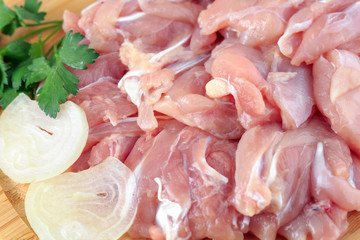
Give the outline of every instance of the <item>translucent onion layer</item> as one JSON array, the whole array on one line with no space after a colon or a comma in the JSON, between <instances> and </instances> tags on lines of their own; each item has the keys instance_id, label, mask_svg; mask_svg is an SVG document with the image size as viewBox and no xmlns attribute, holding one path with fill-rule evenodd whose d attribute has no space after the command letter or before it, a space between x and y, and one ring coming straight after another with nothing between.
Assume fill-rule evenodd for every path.
<instances>
[{"instance_id":1,"label":"translucent onion layer","mask_svg":"<svg viewBox=\"0 0 360 240\"><path fill-rule=\"evenodd\" d=\"M31 226L40 239L52 240L56 239L87 240L115 240L122 236L130 227L134 219L137 207L136 194L136 180L133 172L117 159L109 156L105 161L87 170L75 173L68 172L44 181L30 184L25 201L25 209L27 217Z\"/></svg>"},{"instance_id":2,"label":"translucent onion layer","mask_svg":"<svg viewBox=\"0 0 360 240\"><path fill-rule=\"evenodd\" d=\"M79 106L71 102L67 102L60 106L60 111L56 119L51 118L44 113L39 107L37 102L24 94L20 94L3 112L0 117L0 167L3 172L16 182L21 183L28 183L47 179L58 175L63 172L73 164L80 155L86 143L89 129L85 113Z\"/></svg>"}]
</instances>

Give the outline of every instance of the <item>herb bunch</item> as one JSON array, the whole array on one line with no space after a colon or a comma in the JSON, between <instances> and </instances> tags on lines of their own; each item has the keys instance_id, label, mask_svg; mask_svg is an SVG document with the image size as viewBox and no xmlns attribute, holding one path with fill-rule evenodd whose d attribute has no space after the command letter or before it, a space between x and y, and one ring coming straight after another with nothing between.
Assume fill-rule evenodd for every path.
<instances>
[{"instance_id":1,"label":"herb bunch","mask_svg":"<svg viewBox=\"0 0 360 240\"><path fill-rule=\"evenodd\" d=\"M39 27L35 30L17 39L0 48L0 106L4 109L18 94L24 93L37 100L41 109L49 116L55 118L60 109L60 103L64 103L69 92L75 96L79 90L76 84L79 82L79 78L71 73L66 67L67 66L78 69L87 69L86 64L92 64L99 55L94 49L88 49L88 45L83 44L79 45L84 36L79 33L74 34L70 31L64 37L60 39L51 47L49 51L45 52L44 47L49 39L62 29L62 21L44 21L46 13L39 11L41 5L41 1L35 0L25 0L24 6L14 6L12 10L6 6L2 0L0 0L0 30L3 34L11 36L17 28L32 27ZM27 42L26 39L34 36L38 36L38 41L34 43ZM49 33L44 38L45 33ZM41 85L38 84L43 81Z\"/></svg>"}]
</instances>

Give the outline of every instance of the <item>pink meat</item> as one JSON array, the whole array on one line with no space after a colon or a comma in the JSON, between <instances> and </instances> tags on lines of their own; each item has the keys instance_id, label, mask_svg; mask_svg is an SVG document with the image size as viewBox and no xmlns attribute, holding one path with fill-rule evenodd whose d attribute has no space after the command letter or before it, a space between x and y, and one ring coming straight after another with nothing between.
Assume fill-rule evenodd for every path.
<instances>
[{"instance_id":1,"label":"pink meat","mask_svg":"<svg viewBox=\"0 0 360 240\"><path fill-rule=\"evenodd\" d=\"M311 238L311 239L328 240L335 240L339 238L344 232L348 228L347 217L347 212L335 205L330 205L330 207L323 208L321 204L321 203L310 204L307 208L309 210L304 210L295 220L288 224L284 226L279 230L279 234L280 234L290 240L306 239Z\"/></svg>"},{"instance_id":2,"label":"pink meat","mask_svg":"<svg viewBox=\"0 0 360 240\"><path fill-rule=\"evenodd\" d=\"M174 78L174 72L169 69L164 69L151 73L145 74L140 77L139 84L139 88L141 92L140 105L139 103L138 109L139 111L138 124L143 130L147 131L155 129L158 125L153 111L153 105L157 103L164 94L172 87Z\"/></svg>"},{"instance_id":3,"label":"pink meat","mask_svg":"<svg viewBox=\"0 0 360 240\"><path fill-rule=\"evenodd\" d=\"M199 31L201 30L199 26L197 25L194 30L191 37L190 46L190 48L196 55L208 52L212 49L213 49L215 41L216 41L217 37L216 33L215 33L208 35L204 35Z\"/></svg>"},{"instance_id":4,"label":"pink meat","mask_svg":"<svg viewBox=\"0 0 360 240\"><path fill-rule=\"evenodd\" d=\"M149 2L148 0L138 0L139 4L141 8L145 13L153 15L172 20L179 21L190 22L188 23L196 24L198 16L201 10L205 9L203 6L193 3L190 1L181 1L181 2L162 0L158 0Z\"/></svg>"},{"instance_id":5,"label":"pink meat","mask_svg":"<svg viewBox=\"0 0 360 240\"><path fill-rule=\"evenodd\" d=\"M353 164L351 167L350 172L349 183L353 185L352 186L358 189L360 189L360 159L354 154L352 154Z\"/></svg>"},{"instance_id":6,"label":"pink meat","mask_svg":"<svg viewBox=\"0 0 360 240\"><path fill-rule=\"evenodd\" d=\"M267 175L270 173L262 173L261 169L266 169L266 165L271 165L271 158L266 158L266 153L273 143L278 142L281 137L282 133L279 125L275 124L268 124L270 125L258 126L250 129L246 131L239 142L236 153L236 161L235 184L233 195L233 205L239 212L247 216L253 216L261 211L271 203L271 191L264 180L263 174ZM243 170L247 168L247 172Z\"/></svg>"},{"instance_id":7,"label":"pink meat","mask_svg":"<svg viewBox=\"0 0 360 240\"><path fill-rule=\"evenodd\" d=\"M188 167L190 183L190 200L192 204L187 216L187 220L192 234L190 239L201 239L208 238L217 240L226 239L230 240L241 239L243 235L240 223L243 221L243 216L230 206L229 197L233 184L235 152L236 144L225 140L218 140L209 135L190 128L185 130L179 146Z\"/></svg>"},{"instance_id":8,"label":"pink meat","mask_svg":"<svg viewBox=\"0 0 360 240\"><path fill-rule=\"evenodd\" d=\"M155 135L151 134L145 135L138 140L125 163L129 168L133 169L138 178L139 209L134 223L129 232L132 237L151 237L155 239L177 239L181 238L202 239L206 237L214 239L242 239L243 234L240 227L233 226L233 222L241 223L243 216L235 211L228 203L228 195L231 189L236 144L225 140L219 140L208 134L197 129L188 127L172 121L160 126L160 132ZM153 168L154 164L158 164L159 168Z\"/></svg>"},{"instance_id":9,"label":"pink meat","mask_svg":"<svg viewBox=\"0 0 360 240\"><path fill-rule=\"evenodd\" d=\"M116 125L116 122L134 114L137 112L137 107L130 102L126 100L126 96L118 89L116 84L108 81L100 81L81 89L76 96L71 96L69 100L77 104L84 110L88 121L90 129L91 128L101 123L109 121L114 125Z\"/></svg>"},{"instance_id":10,"label":"pink meat","mask_svg":"<svg viewBox=\"0 0 360 240\"><path fill-rule=\"evenodd\" d=\"M82 154L72 166L67 170L69 171L76 172L84 170L103 161L106 157L110 156L114 156L123 161L124 161L134 145L136 140L144 133L138 126L135 118L128 118L118 122L115 127L109 122L98 125L89 129L89 134L86 145L83 150Z\"/></svg>"},{"instance_id":11,"label":"pink meat","mask_svg":"<svg viewBox=\"0 0 360 240\"><path fill-rule=\"evenodd\" d=\"M333 50L315 62L313 69L314 81L314 92L316 104L321 112L330 120L332 129L344 139L353 151L360 155L360 126L359 124L360 116L359 112L360 104L358 96L360 83L359 79L360 73L360 60L358 56L350 52L343 50Z\"/></svg>"},{"instance_id":12,"label":"pink meat","mask_svg":"<svg viewBox=\"0 0 360 240\"><path fill-rule=\"evenodd\" d=\"M207 94L215 98L224 96L231 94L234 98L239 120L244 128L247 129L257 125L272 121L278 121L279 117L279 113L278 109L274 107L271 94L271 86L263 77L257 68L257 60L254 64L251 60L252 58L256 59L260 58L256 54L255 50L252 51L238 44L236 44L231 47L224 47L217 50L210 61L207 65L208 70L214 79L209 82L207 88ZM222 88L217 87L221 84Z\"/></svg>"},{"instance_id":13,"label":"pink meat","mask_svg":"<svg viewBox=\"0 0 360 240\"><path fill-rule=\"evenodd\" d=\"M355 38L357 39L352 40L338 46L337 49L341 49L345 50L350 51L358 55L360 54L360 38Z\"/></svg>"},{"instance_id":14,"label":"pink meat","mask_svg":"<svg viewBox=\"0 0 360 240\"><path fill-rule=\"evenodd\" d=\"M303 62L309 64L314 62L320 55L329 51L346 42L359 38L360 32L357 27L357 24L360 20L360 16L358 13L360 10L360 3L357 2L342 11L327 14L320 17L304 32L301 42L292 59L291 63L294 65L299 65Z\"/></svg>"},{"instance_id":15,"label":"pink meat","mask_svg":"<svg viewBox=\"0 0 360 240\"><path fill-rule=\"evenodd\" d=\"M113 78L113 81L116 82L125 74L126 68L120 59L118 52L114 52L112 53L102 54L96 59L94 64L88 65L88 68L86 70L82 70L70 68L69 69L73 74L79 77L79 83L77 84L80 89L88 85L104 78Z\"/></svg>"},{"instance_id":16,"label":"pink meat","mask_svg":"<svg viewBox=\"0 0 360 240\"><path fill-rule=\"evenodd\" d=\"M190 126L197 127L218 137L228 139L239 139L243 131L242 127L238 124L236 110L233 104L219 101L215 101L205 96L205 85L210 79L210 75L205 72L203 67L194 67L175 79L173 86L159 102L155 104L154 109L158 112L165 114L174 118L181 122Z\"/></svg>"},{"instance_id":17,"label":"pink meat","mask_svg":"<svg viewBox=\"0 0 360 240\"><path fill-rule=\"evenodd\" d=\"M171 177L172 182L169 182L170 186L174 186L175 183L179 183L178 187L176 198L181 207L185 207L188 202L189 195L188 190L188 174L184 166L181 161L179 163L179 152L175 147L179 140L178 134L185 126L174 121L170 126L158 133L153 134L149 133L142 136L136 143L125 163L135 174L137 178L138 198L138 208L136 217L128 233L135 238L145 237L150 239L150 229L156 225L155 218L158 206L157 193L159 187L155 181L155 178ZM162 174L167 172L175 172L178 174ZM154 165L159 167L154 168Z\"/></svg>"},{"instance_id":18,"label":"pink meat","mask_svg":"<svg viewBox=\"0 0 360 240\"><path fill-rule=\"evenodd\" d=\"M140 137L136 136L129 136L118 134L113 134L109 136L102 139L99 143L92 147L89 158L88 163L90 167L92 167L104 161L107 157L111 156L116 158L123 162L124 162L128 155L132 149L136 141Z\"/></svg>"},{"instance_id":19,"label":"pink meat","mask_svg":"<svg viewBox=\"0 0 360 240\"><path fill-rule=\"evenodd\" d=\"M130 15L118 18L116 25L117 30L129 41L134 43L140 50L146 53L149 52L158 52L167 48L183 39L188 37L192 30L193 26L187 23L175 21L144 13L145 12L136 12Z\"/></svg>"},{"instance_id":20,"label":"pink meat","mask_svg":"<svg viewBox=\"0 0 360 240\"><path fill-rule=\"evenodd\" d=\"M67 32L71 31L76 32L80 32L78 33L84 34L84 31L79 27L78 23L81 17L81 16L75 13L73 13L67 10L65 10L63 14L63 20L64 18L63 26L62 26L64 31Z\"/></svg>"},{"instance_id":21,"label":"pink meat","mask_svg":"<svg viewBox=\"0 0 360 240\"><path fill-rule=\"evenodd\" d=\"M324 151L323 143L319 143L317 149L316 156L312 168L312 194L318 201L325 200L329 199L343 209L347 211L357 210L360 209L360 191L352 186L348 181L350 166L348 169L346 177L334 175L326 164L328 163L325 158L326 151ZM347 156L351 162L351 159L349 150L343 158Z\"/></svg>"},{"instance_id":22,"label":"pink meat","mask_svg":"<svg viewBox=\"0 0 360 240\"><path fill-rule=\"evenodd\" d=\"M120 34L116 33L115 27L116 21L126 1L120 0L102 0L85 11L79 21L79 26L84 30L86 38L90 41L89 47L95 49L100 52L111 52L118 51L119 47L123 40Z\"/></svg>"},{"instance_id":23,"label":"pink meat","mask_svg":"<svg viewBox=\"0 0 360 240\"><path fill-rule=\"evenodd\" d=\"M357 209L357 198L358 190L351 188L347 181L352 161L349 150L345 143L335 134L331 130L321 118L316 117L301 128L284 132L280 130L279 125L271 124L256 127L245 132L238 144L236 159L235 186L233 194L233 204L238 211L248 216L253 216L263 210L275 213L277 217L277 222L280 226L294 218L309 199L310 189L316 200L332 200L342 208L351 210L348 204L353 204L352 208ZM317 142L324 142L323 161L319 163L319 157L315 155ZM337 188L342 188L350 193L334 195L341 190ZM350 200L340 200L349 194L355 197ZM310 178L313 188L309 189ZM242 169L249 169L245 173Z\"/></svg>"},{"instance_id":24,"label":"pink meat","mask_svg":"<svg viewBox=\"0 0 360 240\"><path fill-rule=\"evenodd\" d=\"M261 213L251 217L250 222L250 232L256 236L258 238L262 240L274 240L276 239L278 227L277 222L277 218L275 214L271 213Z\"/></svg>"},{"instance_id":25,"label":"pink meat","mask_svg":"<svg viewBox=\"0 0 360 240\"><path fill-rule=\"evenodd\" d=\"M89 134L86 145L84 148L83 152L85 152L106 137L110 136L113 134L119 134L123 136L128 136L132 137L139 136L144 133L139 127L136 122L136 118L128 118L121 121L117 122L118 123L114 126L110 123L109 122L101 124L89 129Z\"/></svg>"},{"instance_id":26,"label":"pink meat","mask_svg":"<svg viewBox=\"0 0 360 240\"><path fill-rule=\"evenodd\" d=\"M331 0L327 1L305 1L306 5L290 17L286 29L284 33L280 38L278 42L281 51L285 56L289 57L293 57L298 48L301 43L303 37L303 33L321 16L329 13L340 11L355 2L354 0L345 0L341 1L335 0Z\"/></svg>"},{"instance_id":27,"label":"pink meat","mask_svg":"<svg viewBox=\"0 0 360 240\"><path fill-rule=\"evenodd\" d=\"M259 49L251 47L241 44L237 38L229 38L225 39L211 51L211 58L204 64L208 72L211 73L211 70L213 62L218 56L224 52L236 53L236 54L244 57L250 60L254 64L261 75L265 79L269 72L269 64L265 60L263 54Z\"/></svg>"},{"instance_id":28,"label":"pink meat","mask_svg":"<svg viewBox=\"0 0 360 240\"><path fill-rule=\"evenodd\" d=\"M210 34L222 29L228 28L236 32L236 35L243 44L251 46L258 46L262 44L268 44L275 43L284 31L286 26L287 21L296 10L295 5L285 1L281 1L277 0L273 1L258 1L248 0L244 1L230 0L217 0L205 10L200 13L199 20L200 25L204 34Z\"/></svg>"},{"instance_id":29,"label":"pink meat","mask_svg":"<svg viewBox=\"0 0 360 240\"><path fill-rule=\"evenodd\" d=\"M90 150L83 152L80 156L75 162L74 164L67 169L67 172L77 172L85 170L89 168L90 167L88 163L88 161L90 157Z\"/></svg>"},{"instance_id":30,"label":"pink meat","mask_svg":"<svg viewBox=\"0 0 360 240\"><path fill-rule=\"evenodd\" d=\"M313 111L314 102L313 93L313 80L311 72L311 67L303 65L297 67L290 64L290 60L281 54L278 47L272 47L264 52L265 58L269 65L271 70L267 77L267 81L273 85L273 94L272 98L274 99L275 105L279 107L282 121L282 125L284 129L293 129L297 128L309 118Z\"/></svg>"}]
</instances>

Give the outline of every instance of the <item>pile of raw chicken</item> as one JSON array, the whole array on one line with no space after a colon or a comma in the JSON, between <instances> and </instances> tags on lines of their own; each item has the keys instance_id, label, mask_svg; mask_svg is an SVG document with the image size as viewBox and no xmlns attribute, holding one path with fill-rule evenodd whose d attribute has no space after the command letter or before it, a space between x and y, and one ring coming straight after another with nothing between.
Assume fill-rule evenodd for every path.
<instances>
[{"instance_id":1,"label":"pile of raw chicken","mask_svg":"<svg viewBox=\"0 0 360 240\"><path fill-rule=\"evenodd\" d=\"M82 41L102 54L86 71L70 69L80 77L79 94L68 98L82 107L86 113L90 129L85 150L71 169L75 172L90 168L100 163L109 155L118 158L135 174L137 183L137 213L128 233L132 238L171 239L241 239L249 232L261 239L275 239L278 233L288 239L338 239L348 227L347 212L360 209L360 50L360 2L349 0L294 0L290 1L276 0L106 0L97 2L83 10L81 16L68 12L64 12L64 29L82 33L87 37Z\"/></svg>"}]
</instances>

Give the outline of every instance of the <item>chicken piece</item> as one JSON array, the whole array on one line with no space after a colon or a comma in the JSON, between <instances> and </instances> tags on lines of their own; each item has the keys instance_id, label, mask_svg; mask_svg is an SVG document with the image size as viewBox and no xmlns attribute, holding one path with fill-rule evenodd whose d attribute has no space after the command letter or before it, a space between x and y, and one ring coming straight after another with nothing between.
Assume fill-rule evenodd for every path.
<instances>
[{"instance_id":1,"label":"chicken piece","mask_svg":"<svg viewBox=\"0 0 360 240\"><path fill-rule=\"evenodd\" d=\"M272 97L276 106L278 106L280 110L282 122L282 127L285 129L296 129L308 119L313 112L314 103L313 90L313 80L311 72L311 67L303 65L297 67L290 64L290 60L283 55L282 55L278 47L274 46L275 47L270 47L264 50L264 60L268 63L270 71L267 76L267 80L273 87Z\"/></svg>"},{"instance_id":2,"label":"chicken piece","mask_svg":"<svg viewBox=\"0 0 360 240\"><path fill-rule=\"evenodd\" d=\"M104 161L107 157L111 156L116 158L123 162L124 162L130 152L135 144L135 143L139 136L129 136L118 134L113 134L109 136L102 139L99 143L92 147L88 161L88 166L92 167L97 165Z\"/></svg>"},{"instance_id":3,"label":"chicken piece","mask_svg":"<svg viewBox=\"0 0 360 240\"><path fill-rule=\"evenodd\" d=\"M145 135L138 140L134 148L125 162L128 167L134 170L138 180L139 192L139 209L133 225L129 232L132 237L145 237L155 239L202 239L208 237L214 239L225 239L234 240L243 238L243 233L240 225L243 220L243 216L230 206L228 199L233 183L234 163L236 143L226 140L220 140L198 129L185 126L173 120L159 123L159 129L153 133ZM160 167L153 169L154 163Z\"/></svg>"},{"instance_id":4,"label":"chicken piece","mask_svg":"<svg viewBox=\"0 0 360 240\"><path fill-rule=\"evenodd\" d=\"M334 240L338 239L344 233L348 226L347 219L347 211L344 210L335 205L331 205L325 206L321 203L314 203L308 205L304 211L292 222L284 226L279 230L279 234L285 237L290 240L305 240L309 238L323 240Z\"/></svg>"},{"instance_id":5,"label":"chicken piece","mask_svg":"<svg viewBox=\"0 0 360 240\"><path fill-rule=\"evenodd\" d=\"M109 81L99 81L79 90L76 96L72 96L68 99L79 105L85 111L90 128L95 126L104 122L110 121L112 125L116 125L116 122L134 114L137 113L137 109L135 105L130 102L126 100L126 96L117 88L117 85Z\"/></svg>"},{"instance_id":6,"label":"chicken piece","mask_svg":"<svg viewBox=\"0 0 360 240\"><path fill-rule=\"evenodd\" d=\"M148 0L138 0L139 4L141 8L145 13L176 21L182 21L191 23L196 24L198 16L200 12L204 7L190 1L182 1L178 2L174 1L162 0L151 1L151 5Z\"/></svg>"},{"instance_id":7,"label":"chicken piece","mask_svg":"<svg viewBox=\"0 0 360 240\"><path fill-rule=\"evenodd\" d=\"M346 7L357 1L353 0L345 0L343 1L331 0L328 1L305 1L306 5L294 14L293 14L289 20L284 33L279 39L278 44L282 53L287 57L292 58L296 52L302 41L303 34L318 18L326 14L343 10Z\"/></svg>"},{"instance_id":8,"label":"chicken piece","mask_svg":"<svg viewBox=\"0 0 360 240\"><path fill-rule=\"evenodd\" d=\"M280 115L278 109L273 106L274 102L272 98L272 86L262 76L266 74L268 68L260 63L261 56L257 50L252 50L238 43L227 41L225 46L215 49L209 61L205 64L207 69L214 79L208 82L206 89L209 96L217 98L223 96L232 95L234 99L240 123L246 129L268 122L275 121L279 121ZM262 72L261 74L257 68L259 65ZM255 64L250 60L254 59ZM216 87L221 86L220 89Z\"/></svg>"},{"instance_id":9,"label":"chicken piece","mask_svg":"<svg viewBox=\"0 0 360 240\"><path fill-rule=\"evenodd\" d=\"M85 70L74 69L68 66L69 71L71 72L79 78L79 83L77 83L78 87L81 88L98 81L107 80L112 80L115 84L120 80L126 71L126 67L121 61L118 52L114 52L110 53L102 54L94 61L96 62L87 66L89 67Z\"/></svg>"},{"instance_id":10,"label":"chicken piece","mask_svg":"<svg viewBox=\"0 0 360 240\"><path fill-rule=\"evenodd\" d=\"M275 43L283 33L285 29L287 21L293 13L297 10L297 6L301 1L295 1L296 3L290 3L287 1L278 0L270 1L260 1L248 0L244 1L230 0L217 0L205 10L200 13L199 21L203 34L211 34L221 29L229 29L234 32L236 37L244 44L250 46L254 46L265 45Z\"/></svg>"},{"instance_id":11,"label":"chicken piece","mask_svg":"<svg viewBox=\"0 0 360 240\"><path fill-rule=\"evenodd\" d=\"M314 62L320 55L329 51L346 42L359 38L360 32L357 27L357 23L360 21L360 17L358 13L360 10L360 3L356 2L344 10L337 12L327 14L320 17L304 32L301 42L294 55L291 62L294 65L299 65L303 62L309 64Z\"/></svg>"},{"instance_id":12,"label":"chicken piece","mask_svg":"<svg viewBox=\"0 0 360 240\"><path fill-rule=\"evenodd\" d=\"M177 78L176 78L172 87L162 99L154 105L154 110L172 117L183 123L193 127L197 127L218 137L226 139L239 139L243 131L243 129L238 122L236 110L233 104L221 101L212 100L205 95L205 86L211 76L205 72L203 67L199 67L195 67L187 71Z\"/></svg>"},{"instance_id":13,"label":"chicken piece","mask_svg":"<svg viewBox=\"0 0 360 240\"><path fill-rule=\"evenodd\" d=\"M360 107L360 102L358 96L360 89L360 83L359 79L360 73L360 60L358 56L345 50L333 50L316 61L313 68L314 83L314 91L315 101L319 109L330 121L332 129L345 140L352 150L359 154L360 154L360 127L359 122L360 118L360 114L358 110Z\"/></svg>"},{"instance_id":14,"label":"chicken piece","mask_svg":"<svg viewBox=\"0 0 360 240\"><path fill-rule=\"evenodd\" d=\"M124 0L105 0L103 1L99 1L92 5L82 12L82 16L78 23L80 28L85 32L85 36L90 42L89 47L95 49L100 52L117 52L123 40L122 36L116 32L115 27L116 21L122 10L124 6L125 2Z\"/></svg>"}]
</instances>

